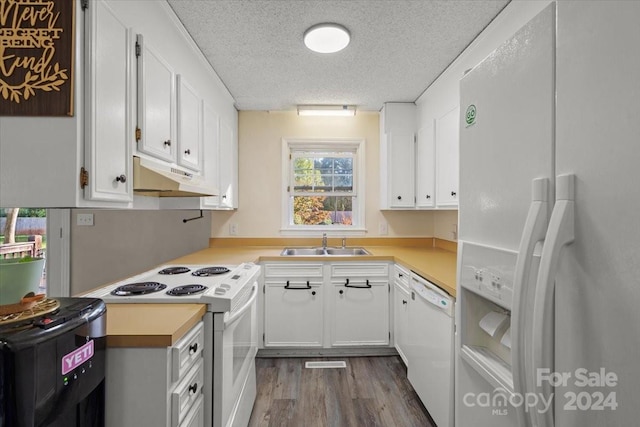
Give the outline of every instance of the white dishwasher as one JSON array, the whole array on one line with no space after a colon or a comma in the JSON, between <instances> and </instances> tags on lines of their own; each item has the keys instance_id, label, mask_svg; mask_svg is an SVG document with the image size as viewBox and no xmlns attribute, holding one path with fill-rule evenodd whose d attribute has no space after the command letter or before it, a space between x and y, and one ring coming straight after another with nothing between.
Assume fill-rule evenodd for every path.
<instances>
[{"instance_id":1,"label":"white dishwasher","mask_svg":"<svg viewBox=\"0 0 640 427\"><path fill-rule=\"evenodd\" d=\"M411 297L409 305L408 347L407 351L408 379L438 427L453 427L454 381L453 361L454 341L454 310L455 300L436 286L412 272L411 285Z\"/></svg>"}]
</instances>

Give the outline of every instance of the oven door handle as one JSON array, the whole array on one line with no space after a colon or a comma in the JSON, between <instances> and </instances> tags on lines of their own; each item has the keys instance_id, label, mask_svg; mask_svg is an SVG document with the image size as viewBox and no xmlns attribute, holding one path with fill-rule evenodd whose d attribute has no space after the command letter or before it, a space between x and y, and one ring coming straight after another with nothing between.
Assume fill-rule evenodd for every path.
<instances>
[{"instance_id":1,"label":"oven door handle","mask_svg":"<svg viewBox=\"0 0 640 427\"><path fill-rule=\"evenodd\" d=\"M258 285L254 282L252 289L252 294L247 302L225 321L225 329L243 315L251 306L257 298L257 291Z\"/></svg>"}]
</instances>

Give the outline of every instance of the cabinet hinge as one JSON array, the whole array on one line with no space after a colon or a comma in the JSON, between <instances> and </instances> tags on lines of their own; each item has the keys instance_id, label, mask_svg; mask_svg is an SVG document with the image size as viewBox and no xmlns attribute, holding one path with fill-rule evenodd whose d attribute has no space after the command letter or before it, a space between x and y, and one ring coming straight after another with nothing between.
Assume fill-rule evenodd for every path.
<instances>
[{"instance_id":1,"label":"cabinet hinge","mask_svg":"<svg viewBox=\"0 0 640 427\"><path fill-rule=\"evenodd\" d=\"M265 343L265 333L262 334L263 344Z\"/></svg>"},{"instance_id":2,"label":"cabinet hinge","mask_svg":"<svg viewBox=\"0 0 640 427\"><path fill-rule=\"evenodd\" d=\"M417 136L418 135L414 134L414 143L417 143Z\"/></svg>"},{"instance_id":3,"label":"cabinet hinge","mask_svg":"<svg viewBox=\"0 0 640 427\"><path fill-rule=\"evenodd\" d=\"M84 189L88 184L89 182L89 174L87 170L83 167L81 167L80 172L80 188Z\"/></svg>"},{"instance_id":4,"label":"cabinet hinge","mask_svg":"<svg viewBox=\"0 0 640 427\"><path fill-rule=\"evenodd\" d=\"M287 192L290 192L290 186L287 186Z\"/></svg>"},{"instance_id":5,"label":"cabinet hinge","mask_svg":"<svg viewBox=\"0 0 640 427\"><path fill-rule=\"evenodd\" d=\"M81 9L84 11L88 9L89 1L90 0L81 0Z\"/></svg>"},{"instance_id":6,"label":"cabinet hinge","mask_svg":"<svg viewBox=\"0 0 640 427\"><path fill-rule=\"evenodd\" d=\"M266 294L266 285L263 284L263 294Z\"/></svg>"},{"instance_id":7,"label":"cabinet hinge","mask_svg":"<svg viewBox=\"0 0 640 427\"><path fill-rule=\"evenodd\" d=\"M141 55L141 47L140 43L136 41L135 46L135 55L136 57L140 57Z\"/></svg>"},{"instance_id":8,"label":"cabinet hinge","mask_svg":"<svg viewBox=\"0 0 640 427\"><path fill-rule=\"evenodd\" d=\"M136 126L135 133L135 138L136 142L140 141L141 139L141 129L137 127Z\"/></svg>"}]
</instances>

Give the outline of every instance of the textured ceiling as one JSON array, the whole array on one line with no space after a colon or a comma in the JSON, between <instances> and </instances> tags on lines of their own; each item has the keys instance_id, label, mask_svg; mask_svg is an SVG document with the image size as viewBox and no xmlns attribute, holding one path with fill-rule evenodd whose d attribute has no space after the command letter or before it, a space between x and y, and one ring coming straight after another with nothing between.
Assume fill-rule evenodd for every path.
<instances>
[{"instance_id":1,"label":"textured ceiling","mask_svg":"<svg viewBox=\"0 0 640 427\"><path fill-rule=\"evenodd\" d=\"M502 10L509 0L484 1L370 0L167 0L231 93L239 110L293 110L297 104L354 104L361 110L379 110L384 102L413 102L489 23ZM302 42L303 33L311 26L323 22L334 22L344 25L353 36L346 50L333 54L318 54L307 49Z\"/></svg>"}]
</instances>

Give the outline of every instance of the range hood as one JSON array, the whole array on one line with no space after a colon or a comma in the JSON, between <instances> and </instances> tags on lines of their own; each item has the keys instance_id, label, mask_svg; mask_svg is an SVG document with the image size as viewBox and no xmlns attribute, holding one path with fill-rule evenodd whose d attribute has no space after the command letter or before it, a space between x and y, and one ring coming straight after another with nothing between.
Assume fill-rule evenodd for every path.
<instances>
[{"instance_id":1,"label":"range hood","mask_svg":"<svg viewBox=\"0 0 640 427\"><path fill-rule=\"evenodd\" d=\"M158 197L203 197L217 195L219 191L214 188L200 176L189 172L184 171L163 163L145 158L134 156L133 161L133 188L135 194L140 195Z\"/></svg>"}]
</instances>

